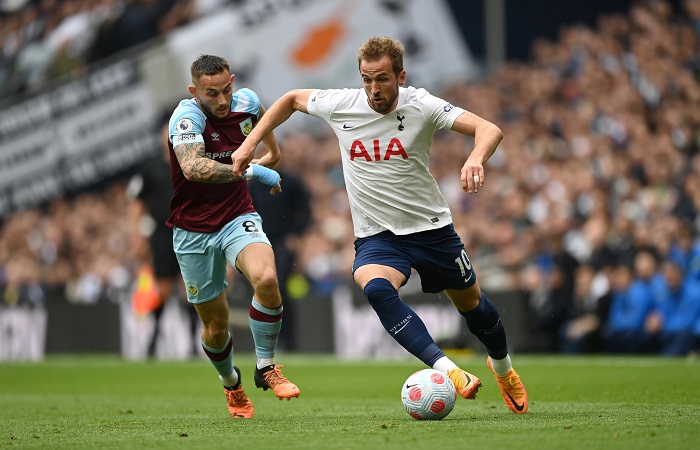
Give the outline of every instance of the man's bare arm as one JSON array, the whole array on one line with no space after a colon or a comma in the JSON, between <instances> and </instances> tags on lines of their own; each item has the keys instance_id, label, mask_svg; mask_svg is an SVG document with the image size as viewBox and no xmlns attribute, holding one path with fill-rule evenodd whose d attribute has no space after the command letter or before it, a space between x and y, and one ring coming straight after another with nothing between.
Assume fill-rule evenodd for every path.
<instances>
[{"instance_id":1,"label":"man's bare arm","mask_svg":"<svg viewBox=\"0 0 700 450\"><path fill-rule=\"evenodd\" d=\"M281 156L280 149L273 132L269 132L262 138L262 142L267 151L256 163L272 169L279 161ZM261 104L260 120L264 117L266 110Z\"/></svg>"},{"instance_id":2,"label":"man's bare arm","mask_svg":"<svg viewBox=\"0 0 700 450\"><path fill-rule=\"evenodd\" d=\"M467 160L464 164L461 171L461 181L464 192L478 192L478 188L484 186L485 176L483 165L492 155L503 138L503 134L499 127L492 123L470 112L465 111L454 122L451 129L465 135L474 136L474 147Z\"/></svg>"},{"instance_id":3,"label":"man's bare arm","mask_svg":"<svg viewBox=\"0 0 700 450\"><path fill-rule=\"evenodd\" d=\"M286 121L295 111L300 111L308 114L307 105L310 94L314 91L311 89L302 89L288 92L275 102L264 114L240 147L236 150L232 156L234 173L242 174L250 162L253 158L255 150L264 137L282 123Z\"/></svg>"}]
</instances>

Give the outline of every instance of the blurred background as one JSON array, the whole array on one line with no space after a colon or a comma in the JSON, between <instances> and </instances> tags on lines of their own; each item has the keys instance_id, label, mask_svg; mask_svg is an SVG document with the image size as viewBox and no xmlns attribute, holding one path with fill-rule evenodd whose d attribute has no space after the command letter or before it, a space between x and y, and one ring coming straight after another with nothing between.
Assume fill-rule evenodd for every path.
<instances>
[{"instance_id":1,"label":"blurred background","mask_svg":"<svg viewBox=\"0 0 700 450\"><path fill-rule=\"evenodd\" d=\"M0 0L0 360L41 360L46 354L92 352L118 353L129 359L181 359L199 355L197 322L178 287L159 313L154 315L152 260L158 257L148 240L162 222L144 191L144 182L164 153L163 127L178 101L188 97L189 63L202 53L215 53L230 60L236 86L253 88L267 107L290 88L360 87L355 50L368 36L389 35L405 42L408 84L424 88L499 125L506 136L486 167L487 184L475 196L462 193L458 173L474 142L456 133L436 133L430 167L441 186L482 287L502 312L512 352L657 354L667 356L695 355L700 347L700 51L700 0L663 0L562 2L551 0L257 0ZM269 197L251 184L251 190L275 249L285 301L285 319L280 351L333 353L345 357L405 357L405 352L388 336L350 277L354 240L336 138L322 121L299 114L275 132L282 148L283 196ZM443 347L468 352L483 351L445 297L421 294L416 273L401 291ZM253 351L246 313L252 294L245 280L232 271L229 288L232 330L237 351ZM169 196L161 190L154 203L167 206Z\"/></svg>"}]
</instances>

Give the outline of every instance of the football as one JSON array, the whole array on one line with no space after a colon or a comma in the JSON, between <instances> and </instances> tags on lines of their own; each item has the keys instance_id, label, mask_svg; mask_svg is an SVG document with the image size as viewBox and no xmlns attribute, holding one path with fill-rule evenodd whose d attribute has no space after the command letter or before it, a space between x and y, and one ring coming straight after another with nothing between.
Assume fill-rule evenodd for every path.
<instances>
[{"instance_id":1,"label":"football","mask_svg":"<svg viewBox=\"0 0 700 450\"><path fill-rule=\"evenodd\" d=\"M447 416L453 409L456 401L456 389L448 376L434 369L424 369L415 372L408 377L402 386L401 399L405 410L414 418L418 420L440 420Z\"/></svg>"}]
</instances>

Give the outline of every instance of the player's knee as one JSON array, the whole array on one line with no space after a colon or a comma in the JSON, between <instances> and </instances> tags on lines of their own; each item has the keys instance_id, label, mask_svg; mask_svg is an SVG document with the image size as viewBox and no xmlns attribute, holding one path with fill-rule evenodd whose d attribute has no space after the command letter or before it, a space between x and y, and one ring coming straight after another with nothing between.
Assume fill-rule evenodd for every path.
<instances>
[{"instance_id":1,"label":"player's knee","mask_svg":"<svg viewBox=\"0 0 700 450\"><path fill-rule=\"evenodd\" d=\"M398 292L389 281L383 278L376 278L371 280L365 285L364 292L367 299L370 304L375 310L385 308L398 300Z\"/></svg>"},{"instance_id":2,"label":"player's knee","mask_svg":"<svg viewBox=\"0 0 700 450\"><path fill-rule=\"evenodd\" d=\"M270 298L279 296L279 286L276 278L266 278L260 280L253 285L256 298Z\"/></svg>"},{"instance_id":3,"label":"player's knee","mask_svg":"<svg viewBox=\"0 0 700 450\"><path fill-rule=\"evenodd\" d=\"M477 308L479 305L481 301L481 296L477 296L479 297L470 297L466 298L463 304L461 309L465 311L471 311Z\"/></svg>"},{"instance_id":4,"label":"player's knee","mask_svg":"<svg viewBox=\"0 0 700 450\"><path fill-rule=\"evenodd\" d=\"M250 282L255 292L265 296L273 294L279 290L279 286L276 271L270 268L265 269L251 276Z\"/></svg>"},{"instance_id":5,"label":"player's knee","mask_svg":"<svg viewBox=\"0 0 700 450\"><path fill-rule=\"evenodd\" d=\"M207 335L211 337L215 342L220 342L224 341L228 338L229 330L228 318L221 318L217 317L209 320L203 321L203 332Z\"/></svg>"},{"instance_id":6,"label":"player's knee","mask_svg":"<svg viewBox=\"0 0 700 450\"><path fill-rule=\"evenodd\" d=\"M464 292L462 298L455 301L453 298L453 302L457 308L461 311L467 312L471 311L475 309L479 306L482 301L482 297L483 295L479 287L475 284Z\"/></svg>"}]
</instances>

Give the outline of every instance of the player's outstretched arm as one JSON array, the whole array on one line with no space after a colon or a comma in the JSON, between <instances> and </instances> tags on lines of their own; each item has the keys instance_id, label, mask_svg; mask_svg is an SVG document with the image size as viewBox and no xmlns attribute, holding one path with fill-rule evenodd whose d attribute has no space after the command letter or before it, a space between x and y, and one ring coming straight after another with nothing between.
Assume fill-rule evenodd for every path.
<instances>
[{"instance_id":1,"label":"player's outstretched arm","mask_svg":"<svg viewBox=\"0 0 700 450\"><path fill-rule=\"evenodd\" d=\"M216 161L205 156L205 144L196 142L176 145L173 149L182 170L183 174L187 180L192 181L217 184L240 180L244 178L244 175L237 176L232 172L230 166Z\"/></svg>"},{"instance_id":2,"label":"player's outstretched arm","mask_svg":"<svg viewBox=\"0 0 700 450\"><path fill-rule=\"evenodd\" d=\"M302 90L293 90L288 92L275 102L270 107L264 114L240 147L232 154L233 164L233 174L240 177L243 176L248 166L252 160L258 144L262 141L264 137L278 126L283 123L296 111L307 113L306 106L310 95L313 90L309 89Z\"/></svg>"},{"instance_id":3,"label":"player's outstretched arm","mask_svg":"<svg viewBox=\"0 0 700 450\"><path fill-rule=\"evenodd\" d=\"M174 147L174 151L182 169L183 174L188 181L193 181L217 184L248 179L256 180L272 188L269 193L273 195L277 192L281 191L281 180L279 174L274 170L261 165L256 164L250 165L244 175L240 177L236 176L231 170L229 165L217 162L204 156L205 145L202 143L192 143L188 144L181 144Z\"/></svg>"},{"instance_id":4,"label":"player's outstretched arm","mask_svg":"<svg viewBox=\"0 0 700 450\"><path fill-rule=\"evenodd\" d=\"M282 192L281 183L281 178L278 172L274 170L258 164L250 164L246 171L245 178L256 180L270 187L269 193L274 196L276 192Z\"/></svg>"},{"instance_id":5,"label":"player's outstretched arm","mask_svg":"<svg viewBox=\"0 0 700 450\"><path fill-rule=\"evenodd\" d=\"M262 142L267 151L261 158L253 162L265 167L272 168L279 162L281 155L280 149L273 132L269 132L262 138ZM264 116L266 112L265 108L261 105L259 120Z\"/></svg>"},{"instance_id":6,"label":"player's outstretched arm","mask_svg":"<svg viewBox=\"0 0 700 450\"><path fill-rule=\"evenodd\" d=\"M498 145L503 138L503 134L499 127L492 123L470 112L465 111L454 122L451 129L465 135L474 136L474 147L467 160L463 166L461 172L461 182L463 191L471 193L478 192L478 188L484 185L485 175L483 165L491 156L495 151Z\"/></svg>"}]
</instances>

